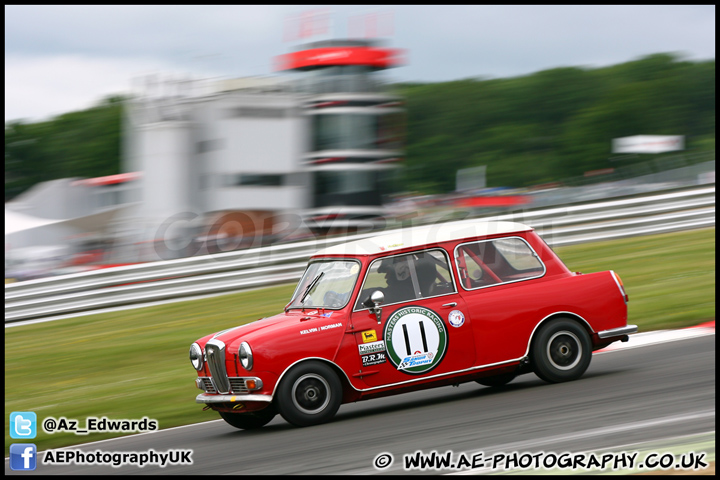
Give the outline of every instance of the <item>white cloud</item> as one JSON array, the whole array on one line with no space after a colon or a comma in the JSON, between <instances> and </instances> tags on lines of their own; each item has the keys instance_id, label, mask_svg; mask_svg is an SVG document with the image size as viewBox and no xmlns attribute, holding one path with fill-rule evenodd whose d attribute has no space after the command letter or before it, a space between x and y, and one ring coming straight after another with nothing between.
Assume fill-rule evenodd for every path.
<instances>
[{"instance_id":1,"label":"white cloud","mask_svg":"<svg viewBox=\"0 0 720 480\"><path fill-rule=\"evenodd\" d=\"M301 6L191 5L169 6L122 5L104 6L58 6L14 5L5 7L6 119L43 117L87 107L106 95L129 90L131 79L139 74L178 72L196 77L206 74L229 76L265 75L273 73L273 58L290 50L292 44L283 41L287 20L309 10L329 10L334 39L347 35L350 21L364 14L391 12L392 32L389 45L407 50L408 64L389 73L394 80L436 82L472 77L501 77L522 75L559 66L601 66L629 61L652 53L681 52L691 59L715 59L715 5L534 6L438 5L368 6L360 5Z\"/></svg>"},{"instance_id":2,"label":"white cloud","mask_svg":"<svg viewBox=\"0 0 720 480\"><path fill-rule=\"evenodd\" d=\"M148 74L175 75L180 76L188 74L171 65L140 59L93 58L77 55L60 55L49 57L5 57L5 121L20 119L31 121L45 120L52 116L90 107L106 96L129 93L134 79Z\"/></svg>"},{"instance_id":3,"label":"white cloud","mask_svg":"<svg viewBox=\"0 0 720 480\"><path fill-rule=\"evenodd\" d=\"M442 81L476 76L489 77L515 76L560 66L600 66L626 62L648 54L667 52L682 52L692 59L710 59L715 57L715 23L714 6L591 6L587 5L565 6L451 6L441 10L436 6L401 6L395 17L398 23L396 45L409 48L410 66L401 74L409 80Z\"/></svg>"}]
</instances>

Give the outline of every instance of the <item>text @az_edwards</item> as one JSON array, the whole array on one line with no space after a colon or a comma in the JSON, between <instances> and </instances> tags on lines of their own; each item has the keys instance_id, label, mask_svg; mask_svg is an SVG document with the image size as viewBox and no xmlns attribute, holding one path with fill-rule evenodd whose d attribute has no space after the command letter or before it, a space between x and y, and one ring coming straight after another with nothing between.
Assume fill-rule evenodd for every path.
<instances>
[{"instance_id":1,"label":"text @az_edwards","mask_svg":"<svg viewBox=\"0 0 720 480\"><path fill-rule=\"evenodd\" d=\"M158 431L158 421L144 417L139 420L130 420L126 419L118 420L112 420L105 417L87 417L83 427L78 420L61 417L58 419L51 417L46 417L42 423L42 427L45 433L51 434L59 432L65 432L74 433L80 435L85 435L89 433L114 432L126 433Z\"/></svg>"}]
</instances>

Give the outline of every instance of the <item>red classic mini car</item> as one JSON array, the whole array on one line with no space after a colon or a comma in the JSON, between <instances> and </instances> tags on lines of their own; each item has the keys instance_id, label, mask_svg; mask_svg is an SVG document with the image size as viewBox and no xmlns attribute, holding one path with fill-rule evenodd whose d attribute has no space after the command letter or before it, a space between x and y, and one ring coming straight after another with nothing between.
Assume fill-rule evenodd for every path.
<instances>
[{"instance_id":1,"label":"red classic mini car","mask_svg":"<svg viewBox=\"0 0 720 480\"><path fill-rule=\"evenodd\" d=\"M427 388L474 381L487 386L501 386L523 373L533 372L548 383L578 379L588 367L593 352L638 331L636 325L627 325L627 297L619 276L612 271L584 274L571 272L540 237L528 226L510 222L478 222L470 224L448 224L405 229L324 249L314 255L283 313L201 338L190 346L190 361L199 374L195 384L203 391L195 400L216 410L232 426L243 429L260 428L278 413L293 425L308 426L331 420L341 404Z\"/></svg>"}]
</instances>

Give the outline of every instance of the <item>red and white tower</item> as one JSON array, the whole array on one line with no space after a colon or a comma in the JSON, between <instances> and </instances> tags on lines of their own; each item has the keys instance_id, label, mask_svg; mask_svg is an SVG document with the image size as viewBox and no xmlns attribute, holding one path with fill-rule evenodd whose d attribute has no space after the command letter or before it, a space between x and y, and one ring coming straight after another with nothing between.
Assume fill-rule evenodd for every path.
<instances>
[{"instance_id":1,"label":"red and white tower","mask_svg":"<svg viewBox=\"0 0 720 480\"><path fill-rule=\"evenodd\" d=\"M387 92L380 78L383 70L403 64L403 51L381 47L374 40L325 40L302 45L294 51L276 58L276 69L294 75L294 89L303 95L304 112L308 117L309 136L305 156L301 159L305 170L311 173L311 204L306 221L310 227L318 230L339 229L354 229L371 225L383 216L383 196L392 192L398 168L403 157L404 111L400 97Z\"/></svg>"}]
</instances>

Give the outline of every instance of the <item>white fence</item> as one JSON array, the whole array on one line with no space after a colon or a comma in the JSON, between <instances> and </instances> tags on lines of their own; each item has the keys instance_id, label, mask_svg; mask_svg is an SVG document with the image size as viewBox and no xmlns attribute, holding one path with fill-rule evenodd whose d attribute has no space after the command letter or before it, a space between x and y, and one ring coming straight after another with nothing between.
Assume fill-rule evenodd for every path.
<instances>
[{"instance_id":1,"label":"white fence","mask_svg":"<svg viewBox=\"0 0 720 480\"><path fill-rule=\"evenodd\" d=\"M310 256L320 248L377 234L368 234L331 238L182 259L112 268L70 275L21 282L5 285L5 323L130 305L139 306L168 299L189 298L295 281L300 277ZM714 185L631 198L510 213L483 219L518 221L534 227L552 247L599 240L715 226L715 189ZM479 219L467 219L455 223L475 222Z\"/></svg>"}]
</instances>

